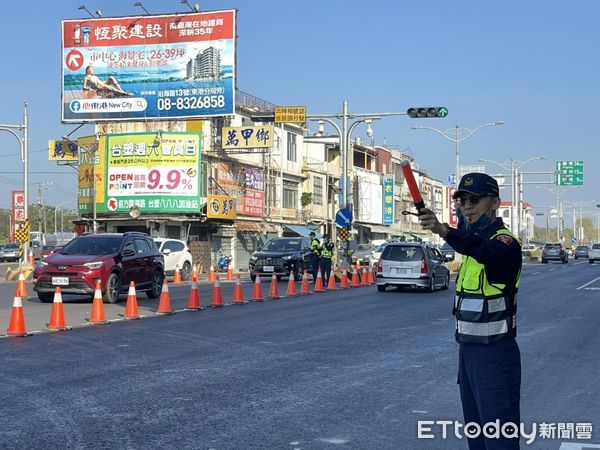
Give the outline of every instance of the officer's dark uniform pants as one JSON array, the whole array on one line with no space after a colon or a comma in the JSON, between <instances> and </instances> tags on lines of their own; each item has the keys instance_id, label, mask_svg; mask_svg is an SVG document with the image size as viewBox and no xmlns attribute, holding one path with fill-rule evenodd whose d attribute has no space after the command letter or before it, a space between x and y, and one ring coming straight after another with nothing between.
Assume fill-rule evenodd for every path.
<instances>
[{"instance_id":1,"label":"officer's dark uniform pants","mask_svg":"<svg viewBox=\"0 0 600 450\"><path fill-rule=\"evenodd\" d=\"M323 257L322 256L320 264L322 275L324 285L326 288L329 281L329 278L331 269L331 265L332 261L331 258L327 258Z\"/></svg>"},{"instance_id":2,"label":"officer's dark uniform pants","mask_svg":"<svg viewBox=\"0 0 600 450\"><path fill-rule=\"evenodd\" d=\"M516 340L511 340L493 344L475 344L461 343L459 353L459 373L458 377L464 417L464 424L475 422L481 426L489 422L494 423L498 418L501 427L504 423L512 422L519 428L520 420L520 392L521 376L520 353ZM482 431L477 438L468 440L470 450L506 450L519 449L519 439L505 439L500 432L500 438L485 438ZM511 429L510 434L517 434L518 428L515 433Z\"/></svg>"},{"instance_id":3,"label":"officer's dark uniform pants","mask_svg":"<svg viewBox=\"0 0 600 450\"><path fill-rule=\"evenodd\" d=\"M311 256L311 268L314 280L316 281L320 258L317 253L312 253Z\"/></svg>"}]
</instances>

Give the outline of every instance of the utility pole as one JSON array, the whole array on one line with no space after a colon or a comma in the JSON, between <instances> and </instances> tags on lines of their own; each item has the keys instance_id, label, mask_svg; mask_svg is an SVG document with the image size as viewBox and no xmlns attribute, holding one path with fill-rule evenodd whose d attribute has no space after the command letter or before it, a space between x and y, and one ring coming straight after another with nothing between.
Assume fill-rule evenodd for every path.
<instances>
[{"instance_id":1,"label":"utility pole","mask_svg":"<svg viewBox=\"0 0 600 450\"><path fill-rule=\"evenodd\" d=\"M37 200L38 210L38 231L43 235L46 231L46 218L43 195L45 190L47 190L52 183L50 182L46 183L42 182L43 183L38 183L38 196Z\"/></svg>"}]
</instances>

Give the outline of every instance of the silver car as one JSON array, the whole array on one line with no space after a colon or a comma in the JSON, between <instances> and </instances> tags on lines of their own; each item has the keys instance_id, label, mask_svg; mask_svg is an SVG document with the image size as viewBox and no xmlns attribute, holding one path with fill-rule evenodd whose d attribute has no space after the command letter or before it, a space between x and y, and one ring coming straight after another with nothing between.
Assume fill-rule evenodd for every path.
<instances>
[{"instance_id":1,"label":"silver car","mask_svg":"<svg viewBox=\"0 0 600 450\"><path fill-rule=\"evenodd\" d=\"M445 258L435 246L426 243L408 242L394 242L386 245L378 262L376 280L378 292L384 292L388 286L399 286L419 288L423 288L430 292L438 288L443 289L448 289L450 276L450 272L444 264Z\"/></svg>"}]
</instances>

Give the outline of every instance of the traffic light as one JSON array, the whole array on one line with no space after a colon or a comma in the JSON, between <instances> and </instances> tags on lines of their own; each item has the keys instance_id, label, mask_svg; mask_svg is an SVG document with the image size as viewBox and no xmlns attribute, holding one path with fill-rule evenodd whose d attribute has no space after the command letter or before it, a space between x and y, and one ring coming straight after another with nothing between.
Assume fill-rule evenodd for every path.
<instances>
[{"instance_id":1,"label":"traffic light","mask_svg":"<svg viewBox=\"0 0 600 450\"><path fill-rule=\"evenodd\" d=\"M415 107L407 109L407 113L408 117L413 118L442 118L448 116L448 109L445 107Z\"/></svg>"},{"instance_id":2,"label":"traffic light","mask_svg":"<svg viewBox=\"0 0 600 450\"><path fill-rule=\"evenodd\" d=\"M275 114L274 111L267 111L265 112L254 112L250 113L250 119L254 122L260 122L265 123L274 122L275 118Z\"/></svg>"}]
</instances>

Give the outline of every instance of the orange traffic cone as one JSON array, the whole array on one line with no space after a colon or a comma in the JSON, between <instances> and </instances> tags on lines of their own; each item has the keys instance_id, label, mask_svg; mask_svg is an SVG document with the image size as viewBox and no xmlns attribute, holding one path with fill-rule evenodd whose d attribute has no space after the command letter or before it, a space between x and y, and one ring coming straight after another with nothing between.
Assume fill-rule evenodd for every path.
<instances>
[{"instance_id":1,"label":"orange traffic cone","mask_svg":"<svg viewBox=\"0 0 600 450\"><path fill-rule=\"evenodd\" d=\"M257 302L263 302L264 300L261 281L260 278L260 274L257 273L256 276L253 292L253 296L252 301Z\"/></svg>"},{"instance_id":2,"label":"orange traffic cone","mask_svg":"<svg viewBox=\"0 0 600 450\"><path fill-rule=\"evenodd\" d=\"M354 268L352 274L352 278L351 287L355 288L360 286L359 276L356 268Z\"/></svg>"},{"instance_id":3,"label":"orange traffic cone","mask_svg":"<svg viewBox=\"0 0 600 450\"><path fill-rule=\"evenodd\" d=\"M240 274L238 274L235 285L233 297L233 304L236 305L242 305L246 303L247 303L244 299L243 288L242 290L241 279Z\"/></svg>"},{"instance_id":4,"label":"orange traffic cone","mask_svg":"<svg viewBox=\"0 0 600 450\"><path fill-rule=\"evenodd\" d=\"M233 271L232 262L230 261L226 275L226 280L228 280L232 281L234 278Z\"/></svg>"},{"instance_id":5,"label":"orange traffic cone","mask_svg":"<svg viewBox=\"0 0 600 450\"><path fill-rule=\"evenodd\" d=\"M334 291L337 289L336 284L335 272L332 266L330 273L327 288L328 291Z\"/></svg>"},{"instance_id":6,"label":"orange traffic cone","mask_svg":"<svg viewBox=\"0 0 600 450\"><path fill-rule=\"evenodd\" d=\"M66 330L67 328L65 320L63 304L62 299L61 289L57 286L55 289L55 291L51 313L50 320L47 328L53 331L62 330Z\"/></svg>"},{"instance_id":7,"label":"orange traffic cone","mask_svg":"<svg viewBox=\"0 0 600 450\"><path fill-rule=\"evenodd\" d=\"M348 284L348 278L346 269L343 269L342 272L341 282L340 285L340 289L346 289L349 287Z\"/></svg>"},{"instance_id":8,"label":"orange traffic cone","mask_svg":"<svg viewBox=\"0 0 600 450\"><path fill-rule=\"evenodd\" d=\"M28 262L29 266L33 268L35 264L34 256L33 255L32 250L30 249L28 257Z\"/></svg>"},{"instance_id":9,"label":"orange traffic cone","mask_svg":"<svg viewBox=\"0 0 600 450\"><path fill-rule=\"evenodd\" d=\"M302 277L301 288L300 294L303 295L307 295L312 294L309 289L309 283L308 274L307 270L304 270L304 273Z\"/></svg>"},{"instance_id":10,"label":"orange traffic cone","mask_svg":"<svg viewBox=\"0 0 600 450\"><path fill-rule=\"evenodd\" d=\"M21 337L27 335L24 317L21 297L15 296L14 299L12 312L7 333L10 336L17 336Z\"/></svg>"},{"instance_id":11,"label":"orange traffic cone","mask_svg":"<svg viewBox=\"0 0 600 450\"><path fill-rule=\"evenodd\" d=\"M134 281L131 281L130 283L127 300L125 314L125 318L131 320L140 319L140 315L138 310L138 306L136 290Z\"/></svg>"},{"instance_id":12,"label":"orange traffic cone","mask_svg":"<svg viewBox=\"0 0 600 450\"><path fill-rule=\"evenodd\" d=\"M292 269L290 272L289 278L286 295L289 297L296 297L298 294L296 290L295 277L294 272Z\"/></svg>"},{"instance_id":13,"label":"orange traffic cone","mask_svg":"<svg viewBox=\"0 0 600 450\"><path fill-rule=\"evenodd\" d=\"M213 308L221 308L223 307L223 303L221 287L220 285L219 278L217 277L214 283L212 301L210 305Z\"/></svg>"},{"instance_id":14,"label":"orange traffic cone","mask_svg":"<svg viewBox=\"0 0 600 450\"><path fill-rule=\"evenodd\" d=\"M368 276L366 267L363 267L361 277L361 286L367 286L368 284Z\"/></svg>"},{"instance_id":15,"label":"orange traffic cone","mask_svg":"<svg viewBox=\"0 0 600 450\"><path fill-rule=\"evenodd\" d=\"M89 324L106 324L107 322L105 318L103 302L102 294L101 289L100 282L99 279L96 283L92 308L91 316L89 320Z\"/></svg>"},{"instance_id":16,"label":"orange traffic cone","mask_svg":"<svg viewBox=\"0 0 600 450\"><path fill-rule=\"evenodd\" d=\"M316 279L314 292L320 293L325 291L323 284L321 269L319 268L318 270Z\"/></svg>"},{"instance_id":17,"label":"orange traffic cone","mask_svg":"<svg viewBox=\"0 0 600 450\"><path fill-rule=\"evenodd\" d=\"M214 268L213 264L212 266L211 264L209 272L208 279L209 282L213 282L216 281L216 276Z\"/></svg>"},{"instance_id":18,"label":"orange traffic cone","mask_svg":"<svg viewBox=\"0 0 600 450\"><path fill-rule=\"evenodd\" d=\"M198 266L194 265L192 271L191 278L189 279L194 280L194 278L197 282L198 278L198 272L197 267Z\"/></svg>"},{"instance_id":19,"label":"orange traffic cone","mask_svg":"<svg viewBox=\"0 0 600 450\"><path fill-rule=\"evenodd\" d=\"M271 283L270 285L269 296L270 299L281 299L278 287L277 278L276 274L274 273L273 272Z\"/></svg>"},{"instance_id":20,"label":"orange traffic cone","mask_svg":"<svg viewBox=\"0 0 600 450\"><path fill-rule=\"evenodd\" d=\"M178 264L176 264L175 269L173 284L181 284L181 276Z\"/></svg>"},{"instance_id":21,"label":"orange traffic cone","mask_svg":"<svg viewBox=\"0 0 600 450\"><path fill-rule=\"evenodd\" d=\"M375 283L374 274L371 266L369 266L368 273L368 283L369 285L373 285Z\"/></svg>"},{"instance_id":22,"label":"orange traffic cone","mask_svg":"<svg viewBox=\"0 0 600 450\"><path fill-rule=\"evenodd\" d=\"M197 284L197 280L196 276L192 276L191 281L191 285L188 303L186 309L190 310L194 310L198 311L203 309L201 306L198 289Z\"/></svg>"},{"instance_id":23,"label":"orange traffic cone","mask_svg":"<svg viewBox=\"0 0 600 450\"><path fill-rule=\"evenodd\" d=\"M357 259L355 267L358 270L360 270L361 266L360 265L360 261L361 260Z\"/></svg>"},{"instance_id":24,"label":"orange traffic cone","mask_svg":"<svg viewBox=\"0 0 600 450\"><path fill-rule=\"evenodd\" d=\"M171 304L170 301L170 297L167 280L164 278L160 299L158 309L156 313L159 314L172 314Z\"/></svg>"},{"instance_id":25,"label":"orange traffic cone","mask_svg":"<svg viewBox=\"0 0 600 450\"><path fill-rule=\"evenodd\" d=\"M17 284L16 296L23 298L27 298L27 289L23 272L23 270L21 267Z\"/></svg>"}]
</instances>

